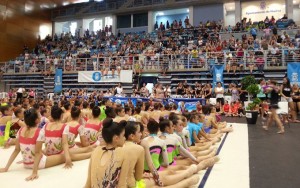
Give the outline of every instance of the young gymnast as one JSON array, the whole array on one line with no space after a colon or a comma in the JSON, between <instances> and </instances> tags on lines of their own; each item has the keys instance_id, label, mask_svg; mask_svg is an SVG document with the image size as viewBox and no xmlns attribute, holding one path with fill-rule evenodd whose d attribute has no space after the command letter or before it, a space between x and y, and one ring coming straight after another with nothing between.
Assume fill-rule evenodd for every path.
<instances>
[{"instance_id":1,"label":"young gymnast","mask_svg":"<svg viewBox=\"0 0 300 188\"><path fill-rule=\"evenodd\" d=\"M222 133L227 132L231 132L233 131L232 127L226 127L227 123L225 122L216 122L215 112L215 108L213 106L209 105L205 105L203 108L203 112L205 116L204 123L204 129L206 133L211 134L219 134L220 131Z\"/></svg>"},{"instance_id":2,"label":"young gymnast","mask_svg":"<svg viewBox=\"0 0 300 188\"><path fill-rule=\"evenodd\" d=\"M197 159L183 147L179 140L172 135L174 132L173 125L172 121L161 118L159 124L160 130L162 134L158 137L160 138L165 141L165 142L167 146L168 157L169 165L176 164L175 158L176 160L177 155L181 154L183 156L187 158L190 158L194 163L198 163Z\"/></svg>"},{"instance_id":3,"label":"young gymnast","mask_svg":"<svg viewBox=\"0 0 300 188\"><path fill-rule=\"evenodd\" d=\"M129 170L127 180L127 186L131 188L137 187L136 188L142 187L145 183L142 181L144 169L145 153L144 148L141 146L137 144L141 142L141 138L143 130L143 126L140 126L140 124L136 122L128 121L125 128L125 135L126 141L123 147L126 154L127 155L132 157L130 157Z\"/></svg>"},{"instance_id":4,"label":"young gymnast","mask_svg":"<svg viewBox=\"0 0 300 188\"><path fill-rule=\"evenodd\" d=\"M173 125L171 121L169 120L161 120L159 124L162 135L159 137L162 139L166 142L167 146L168 157L170 165L174 165L169 167L173 169L173 167L176 169L182 168L181 164L182 165L187 166L194 164L193 163L197 164L197 171L199 171L206 168L209 164L205 163L198 163L204 160L215 156L216 152L212 152L209 154L205 156L197 156L197 158L184 148L180 142L180 138L176 137L173 133ZM208 161L213 164L216 162L212 161ZM218 158L216 158L216 161L218 161ZM176 165L175 166L176 162L179 165ZM177 157L180 155L180 158Z\"/></svg>"},{"instance_id":5,"label":"young gymnast","mask_svg":"<svg viewBox=\"0 0 300 188\"><path fill-rule=\"evenodd\" d=\"M53 121L45 125L43 129L41 129L40 134L41 135L39 141L44 141L46 146L45 151L44 151L47 156L52 155L59 154L64 152L64 153L66 157L66 166L70 167L72 164L70 155L69 151L68 140L69 128L66 124L62 123L63 112L61 108L57 106L53 106L51 109L51 117Z\"/></svg>"},{"instance_id":6,"label":"young gymnast","mask_svg":"<svg viewBox=\"0 0 300 188\"><path fill-rule=\"evenodd\" d=\"M97 147L92 154L89 165L88 173L88 177L86 183L85 188L98 187L127 187L127 179L129 163L128 155L124 151L123 145L125 141L125 128L126 122L122 121L119 123L113 122L112 118L108 118L103 121L102 137L106 143L106 147Z\"/></svg>"},{"instance_id":7,"label":"young gymnast","mask_svg":"<svg viewBox=\"0 0 300 188\"><path fill-rule=\"evenodd\" d=\"M86 138L90 145L99 145L101 141L100 141L99 137L101 137L100 134L100 133L102 129L102 122L99 117L100 117L101 111L99 107L97 106L95 106L92 110L92 118L88 120L85 126L85 134Z\"/></svg>"},{"instance_id":8,"label":"young gymnast","mask_svg":"<svg viewBox=\"0 0 300 188\"><path fill-rule=\"evenodd\" d=\"M42 108L40 111L41 118L40 123L38 127L41 128L43 128L45 124L49 123L50 121L47 117L51 116L50 115L50 110L46 109L47 108Z\"/></svg>"},{"instance_id":9,"label":"young gymnast","mask_svg":"<svg viewBox=\"0 0 300 188\"><path fill-rule=\"evenodd\" d=\"M83 125L79 123L81 111L79 108L74 106L74 107L71 108L71 115L72 121L68 122L67 125L69 128L68 141L69 147L70 149L75 148L79 149L76 144L75 141L76 138L79 134L80 138L80 146L84 147L89 146L90 143L88 141L85 135L85 130Z\"/></svg>"},{"instance_id":10,"label":"young gymnast","mask_svg":"<svg viewBox=\"0 0 300 188\"><path fill-rule=\"evenodd\" d=\"M230 106L228 102L229 101L226 101L223 107L223 111L226 117L227 116L231 116L230 110Z\"/></svg>"},{"instance_id":11,"label":"young gymnast","mask_svg":"<svg viewBox=\"0 0 300 188\"><path fill-rule=\"evenodd\" d=\"M87 107L89 107L89 103L86 101L85 100L82 104L83 109L81 111L82 115L82 119L83 117L85 121L88 121L88 119L92 118L92 112L90 108Z\"/></svg>"},{"instance_id":12,"label":"young gymnast","mask_svg":"<svg viewBox=\"0 0 300 188\"><path fill-rule=\"evenodd\" d=\"M37 179L38 177L38 169L48 168L54 166L65 163L66 159L64 154L53 155L49 156L44 155L42 151L43 140L44 134L40 134L41 129L38 128L39 120L39 116L37 112L34 108L24 111L24 118L26 126L21 128L17 134L16 140L16 144L14 152L11 155L7 164L5 168L0 169L0 172L8 172L9 168L21 150L22 155L24 167L29 169L33 169L31 176L26 178L27 181ZM79 154L75 155L71 154L72 160L82 160L87 158L86 154L80 155ZM70 167L70 165L65 165L66 168Z\"/></svg>"},{"instance_id":13,"label":"young gymnast","mask_svg":"<svg viewBox=\"0 0 300 188\"><path fill-rule=\"evenodd\" d=\"M125 110L122 106L118 106L115 110L117 116L114 118L114 122L120 123L118 122L125 120L123 121L127 121L128 117L126 116L125 115Z\"/></svg>"},{"instance_id":14,"label":"young gymnast","mask_svg":"<svg viewBox=\"0 0 300 188\"><path fill-rule=\"evenodd\" d=\"M180 139L182 143L182 146L186 149L190 151L192 149L191 153L195 156L204 156L210 154L213 150L213 148L210 148L204 147L204 152L203 149L201 147L197 146L195 148L195 146L191 148L191 147L187 145L187 141L190 142L190 139L184 135L186 133L183 133L184 129L184 124L182 120L183 119L181 115L179 116L178 114L178 117L175 116L170 119L171 120L172 120L174 127L174 132L175 132L174 137L177 137L177 139ZM187 135L189 135L189 133L187 130ZM199 150L203 150L201 152L197 151ZM186 119L184 116L185 120L183 121L186 121ZM178 136L175 135L176 133Z\"/></svg>"},{"instance_id":15,"label":"young gymnast","mask_svg":"<svg viewBox=\"0 0 300 188\"><path fill-rule=\"evenodd\" d=\"M211 141L207 136L207 135L203 133L201 124L199 124L199 117L195 114L191 114L189 118L189 121L187 127L188 132L189 130L191 146L194 146L197 144L195 143L202 143L198 136L200 134L209 141ZM193 147L191 147L192 150Z\"/></svg>"},{"instance_id":16,"label":"young gymnast","mask_svg":"<svg viewBox=\"0 0 300 188\"><path fill-rule=\"evenodd\" d=\"M154 171L159 170L158 174L163 185L172 188L177 188L188 187L192 185L197 183L199 179L199 176L192 176L197 170L197 166L193 165L187 168L182 169L182 167L178 168L184 171L177 172L168 168L169 164L167 151L166 144L163 140L158 137L157 134L159 130L159 124L154 119L150 119L147 127L150 134L149 136L143 139L144 143L143 146L145 150L146 161L144 169L145 172L150 172L153 174L157 173ZM146 187L156 187L156 183L153 178L145 178Z\"/></svg>"},{"instance_id":17,"label":"young gymnast","mask_svg":"<svg viewBox=\"0 0 300 188\"><path fill-rule=\"evenodd\" d=\"M9 137L10 127L12 118L13 110L12 112L12 107L6 103L2 103L0 107L1 116L0 119L0 146L4 146L7 141L8 141Z\"/></svg>"},{"instance_id":18,"label":"young gymnast","mask_svg":"<svg viewBox=\"0 0 300 188\"><path fill-rule=\"evenodd\" d=\"M183 129L181 133L180 133L182 138L184 138L187 145L189 148L191 145L191 141L189 132L187 128L187 123L188 125L187 118L183 115L181 115L181 119L183 127Z\"/></svg>"},{"instance_id":19,"label":"young gymnast","mask_svg":"<svg viewBox=\"0 0 300 188\"><path fill-rule=\"evenodd\" d=\"M65 109L62 120L62 123L66 123L72 120L71 115L71 103L68 101L67 100L64 104L64 109Z\"/></svg>"},{"instance_id":20,"label":"young gymnast","mask_svg":"<svg viewBox=\"0 0 300 188\"><path fill-rule=\"evenodd\" d=\"M21 127L25 127L27 125L23 122L24 116L24 109L19 107L18 107L14 109L14 116L12 116L12 118L11 123L7 124L8 127L5 128L9 129L9 138L6 142L4 147L7 148L11 145L15 145L16 137L17 133Z\"/></svg>"}]
</instances>

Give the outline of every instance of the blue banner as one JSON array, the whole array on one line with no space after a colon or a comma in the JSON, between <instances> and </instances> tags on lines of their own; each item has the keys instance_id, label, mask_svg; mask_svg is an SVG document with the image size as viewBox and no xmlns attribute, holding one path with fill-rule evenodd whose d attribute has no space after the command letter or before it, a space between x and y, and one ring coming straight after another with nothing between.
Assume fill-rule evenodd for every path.
<instances>
[{"instance_id":1,"label":"blue banner","mask_svg":"<svg viewBox=\"0 0 300 188\"><path fill-rule=\"evenodd\" d=\"M224 65L216 65L214 66L213 79L213 87L215 86L217 82L221 82L223 85L223 77Z\"/></svg>"},{"instance_id":2,"label":"blue banner","mask_svg":"<svg viewBox=\"0 0 300 188\"><path fill-rule=\"evenodd\" d=\"M205 105L206 101L205 99L199 98L167 98L162 101L162 102L164 105L168 103L169 104L173 103L177 105L179 111L184 111L185 109L189 111L196 110L196 106L198 102L199 103L202 105ZM136 106L137 102L138 101L145 102L149 101L149 98L141 98L129 97L131 98L123 97L105 97L103 98L107 98L113 102L124 105L125 104L127 104L130 99L134 106ZM153 100L154 102L158 102L154 99ZM181 104L184 103L184 105Z\"/></svg>"},{"instance_id":3,"label":"blue banner","mask_svg":"<svg viewBox=\"0 0 300 188\"><path fill-rule=\"evenodd\" d=\"M55 73L54 84L54 93L60 93L62 90L62 69L56 69Z\"/></svg>"},{"instance_id":4,"label":"blue banner","mask_svg":"<svg viewBox=\"0 0 300 188\"><path fill-rule=\"evenodd\" d=\"M295 84L295 83L299 85L300 87L300 62L296 62L292 63L288 63L288 69L287 71L288 77L291 83L291 85Z\"/></svg>"}]
</instances>

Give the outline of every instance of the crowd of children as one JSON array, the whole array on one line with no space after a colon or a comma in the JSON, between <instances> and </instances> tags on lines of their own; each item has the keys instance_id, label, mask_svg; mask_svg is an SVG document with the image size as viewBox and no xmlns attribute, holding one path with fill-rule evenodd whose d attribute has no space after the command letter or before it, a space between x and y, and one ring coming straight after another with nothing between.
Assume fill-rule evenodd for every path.
<instances>
[{"instance_id":1,"label":"crowd of children","mask_svg":"<svg viewBox=\"0 0 300 188\"><path fill-rule=\"evenodd\" d=\"M138 102L135 107L127 104L123 106L104 99L97 105L93 102L76 99L77 100L63 100L56 104L52 104L48 99L42 102L31 101L26 110L16 103L12 105L4 101L1 105L0 132L1 146L9 147L15 144L15 148L5 167L0 169L0 172L7 172L17 156L21 151L24 167L33 171L25 180L33 180L38 178L38 170L62 164L67 168L71 168L74 161L89 159L88 176L85 187L179 187L189 187L199 182L199 177L196 173L216 163L219 159L216 155L216 150L211 146L221 140L223 133L232 131L232 127L227 127L226 122L219 122L218 115L214 106L208 105L201 107L202 113L197 112L177 111L173 104L163 105L159 103Z\"/></svg>"}]
</instances>

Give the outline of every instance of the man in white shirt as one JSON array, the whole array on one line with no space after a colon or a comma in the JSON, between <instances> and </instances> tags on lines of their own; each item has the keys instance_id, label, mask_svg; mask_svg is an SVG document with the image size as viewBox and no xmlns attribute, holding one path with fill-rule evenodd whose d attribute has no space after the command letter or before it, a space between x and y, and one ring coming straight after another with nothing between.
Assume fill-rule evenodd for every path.
<instances>
[{"instance_id":1,"label":"man in white shirt","mask_svg":"<svg viewBox=\"0 0 300 188\"><path fill-rule=\"evenodd\" d=\"M22 103L23 93L24 91L25 93L25 88L19 88L17 91L17 96L16 103L17 101L20 105Z\"/></svg>"}]
</instances>

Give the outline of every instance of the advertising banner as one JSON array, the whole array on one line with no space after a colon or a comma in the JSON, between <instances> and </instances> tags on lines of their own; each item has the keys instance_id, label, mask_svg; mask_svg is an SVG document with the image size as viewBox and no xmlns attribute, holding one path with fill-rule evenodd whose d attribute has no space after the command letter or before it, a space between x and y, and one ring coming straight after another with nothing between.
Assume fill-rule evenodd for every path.
<instances>
[{"instance_id":1,"label":"advertising banner","mask_svg":"<svg viewBox=\"0 0 300 188\"><path fill-rule=\"evenodd\" d=\"M56 69L55 73L54 84L54 93L60 93L62 90L62 69Z\"/></svg>"},{"instance_id":2,"label":"advertising banner","mask_svg":"<svg viewBox=\"0 0 300 188\"><path fill-rule=\"evenodd\" d=\"M215 86L217 82L221 82L223 85L223 77L224 65L215 65L214 69L213 78L213 87Z\"/></svg>"},{"instance_id":3,"label":"advertising banner","mask_svg":"<svg viewBox=\"0 0 300 188\"><path fill-rule=\"evenodd\" d=\"M286 1L282 0L275 0L277 1L271 0L266 0L264 1L259 1L243 2L241 3L242 13L242 18L246 18L251 19L253 23L254 22L264 21L267 16L270 20L273 15L275 19L276 20L281 19L286 12L286 6L285 8Z\"/></svg>"},{"instance_id":4,"label":"advertising banner","mask_svg":"<svg viewBox=\"0 0 300 188\"><path fill-rule=\"evenodd\" d=\"M171 104L172 103L177 105L178 106L178 110L182 111L185 109L189 111L196 110L196 106L198 102L199 103L203 105L205 105L205 99L197 98L190 98L192 99L186 98L167 98L162 101L164 104L164 105L168 103L169 104ZM123 97L105 97L103 98L107 98L113 102L124 105L124 104L128 103L128 102L130 99L134 106L137 104L137 101L145 102L149 101L149 98L141 98L129 97L131 98ZM153 101L156 102L155 98ZM181 104L184 103L184 105Z\"/></svg>"},{"instance_id":5,"label":"advertising banner","mask_svg":"<svg viewBox=\"0 0 300 188\"><path fill-rule=\"evenodd\" d=\"M109 71L103 75L102 72L98 71L79 71L78 74L78 82L115 82L128 83L132 83L132 77L133 73L132 70L120 70L120 76L116 70L113 75L112 72L113 71Z\"/></svg>"},{"instance_id":6,"label":"advertising banner","mask_svg":"<svg viewBox=\"0 0 300 188\"><path fill-rule=\"evenodd\" d=\"M299 85L300 87L300 62L296 62L292 63L288 63L288 69L287 71L288 77L291 83L291 85L295 84L295 83Z\"/></svg>"}]
</instances>

